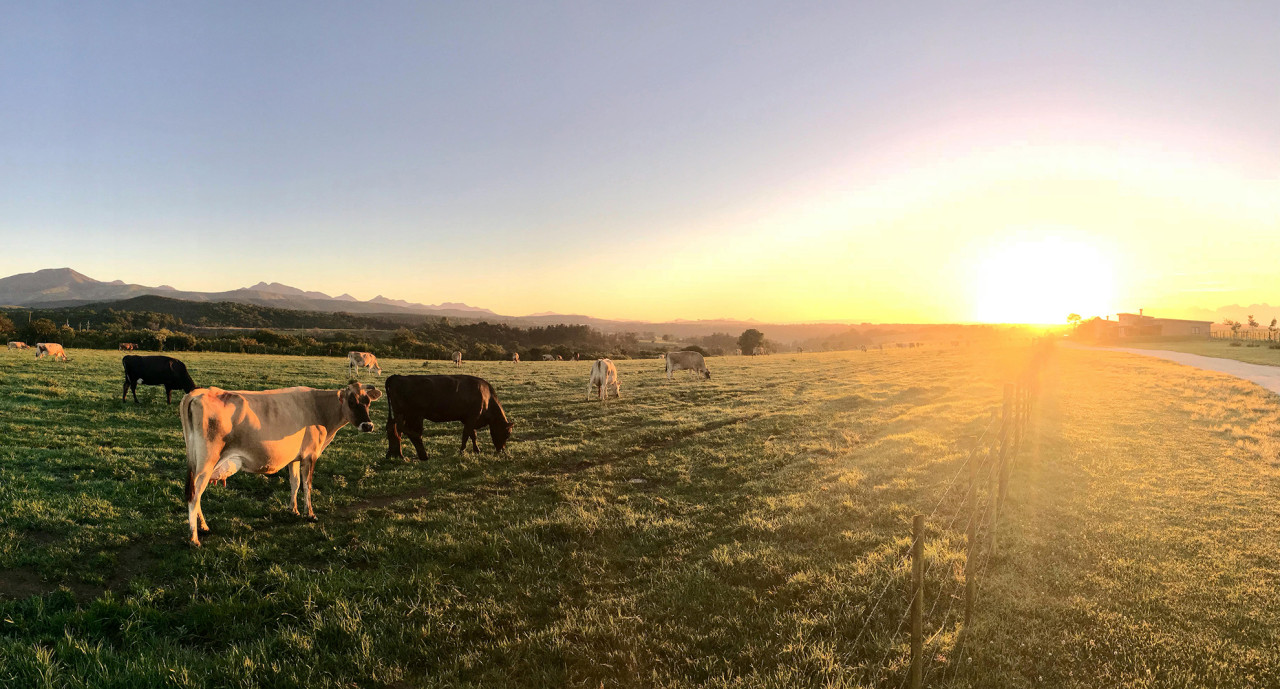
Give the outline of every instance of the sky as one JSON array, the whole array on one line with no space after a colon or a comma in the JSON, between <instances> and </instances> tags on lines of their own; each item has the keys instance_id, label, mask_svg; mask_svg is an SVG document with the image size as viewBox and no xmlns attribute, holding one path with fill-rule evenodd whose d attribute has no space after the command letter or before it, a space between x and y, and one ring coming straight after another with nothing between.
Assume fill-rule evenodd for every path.
<instances>
[{"instance_id":1,"label":"sky","mask_svg":"<svg viewBox=\"0 0 1280 689\"><path fill-rule=\"evenodd\" d=\"M427 303L459 301L512 315L547 311L654 320L732 317L787 322L837 320L853 322L1054 321L1133 310L1170 317L1231 303L1280 302L1280 106L1280 3L1276 2L733 3L154 2L5 4L0 10L0 246L0 276L66 265L97 279L218 291L269 281L366 299L378 294Z\"/></svg>"}]
</instances>

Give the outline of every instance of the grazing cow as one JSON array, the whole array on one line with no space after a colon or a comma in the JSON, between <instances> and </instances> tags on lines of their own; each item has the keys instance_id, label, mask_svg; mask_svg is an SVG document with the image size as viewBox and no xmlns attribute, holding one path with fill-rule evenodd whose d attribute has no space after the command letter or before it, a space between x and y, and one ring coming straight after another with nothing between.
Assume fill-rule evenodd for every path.
<instances>
[{"instance_id":1,"label":"grazing cow","mask_svg":"<svg viewBox=\"0 0 1280 689\"><path fill-rule=\"evenodd\" d=\"M36 343L36 354L35 358L39 359L47 355L53 358L61 360L65 362L67 359L65 352L61 344L53 343Z\"/></svg>"},{"instance_id":2,"label":"grazing cow","mask_svg":"<svg viewBox=\"0 0 1280 689\"><path fill-rule=\"evenodd\" d=\"M705 364L703 355L695 351L679 351L666 353L666 371L667 379L671 381L674 371L689 370L695 373L701 373L705 379L710 379L711 375Z\"/></svg>"},{"instance_id":3,"label":"grazing cow","mask_svg":"<svg viewBox=\"0 0 1280 689\"><path fill-rule=\"evenodd\" d=\"M176 388L190 394L197 387L188 373L184 363L171 357L158 355L148 356L127 355L121 358L125 374L122 402L126 401L127 396L131 391L137 404L136 388L140 384L165 387L166 403L171 403L171 391Z\"/></svg>"},{"instance_id":4,"label":"grazing cow","mask_svg":"<svg viewBox=\"0 0 1280 689\"><path fill-rule=\"evenodd\" d=\"M613 362L607 358L600 358L593 363L587 393L588 401L598 390L599 400L606 401L608 393L608 388L612 386L615 397L620 397L620 388L616 368Z\"/></svg>"},{"instance_id":5,"label":"grazing cow","mask_svg":"<svg viewBox=\"0 0 1280 689\"><path fill-rule=\"evenodd\" d=\"M515 424L508 419L491 385L482 378L468 375L391 375L386 381L389 411L387 427L388 448L387 457L402 458L401 434L407 435L414 446L419 460L424 460L428 457L421 440L424 420L438 423L456 421L464 423L460 452L465 451L467 440L471 439L473 450L478 452L476 429L488 426L496 452L502 452Z\"/></svg>"},{"instance_id":6,"label":"grazing cow","mask_svg":"<svg viewBox=\"0 0 1280 689\"><path fill-rule=\"evenodd\" d=\"M556 355L555 357L555 361L563 361L563 357L560 355Z\"/></svg>"},{"instance_id":7,"label":"grazing cow","mask_svg":"<svg viewBox=\"0 0 1280 689\"><path fill-rule=\"evenodd\" d=\"M29 349L29 345L24 342L18 341L9 341L7 344L8 349L16 349L18 350Z\"/></svg>"},{"instance_id":8,"label":"grazing cow","mask_svg":"<svg viewBox=\"0 0 1280 689\"><path fill-rule=\"evenodd\" d=\"M452 356L452 360L455 365L461 365L462 361L462 351L455 351Z\"/></svg>"},{"instance_id":9,"label":"grazing cow","mask_svg":"<svg viewBox=\"0 0 1280 689\"><path fill-rule=\"evenodd\" d=\"M138 349L138 345L135 343L119 343L119 351L132 351Z\"/></svg>"},{"instance_id":10,"label":"grazing cow","mask_svg":"<svg viewBox=\"0 0 1280 689\"><path fill-rule=\"evenodd\" d=\"M517 363L520 361L520 357L518 353L513 353L511 359L513 363Z\"/></svg>"},{"instance_id":11,"label":"grazing cow","mask_svg":"<svg viewBox=\"0 0 1280 689\"><path fill-rule=\"evenodd\" d=\"M350 351L348 355L349 368L357 377L363 367L372 370L378 375L382 375L382 371L375 356L366 352Z\"/></svg>"},{"instance_id":12,"label":"grazing cow","mask_svg":"<svg viewBox=\"0 0 1280 689\"><path fill-rule=\"evenodd\" d=\"M763 355L764 353L763 347L758 346L753 349L752 355L755 356Z\"/></svg>"},{"instance_id":13,"label":"grazing cow","mask_svg":"<svg viewBox=\"0 0 1280 689\"><path fill-rule=\"evenodd\" d=\"M301 387L256 392L228 391L215 388L199 389L184 396L179 407L188 460L188 472L185 491L191 531L190 544L200 546L198 530L209 531L202 511L201 497L210 481L221 481L240 470L262 474L273 474L288 466L293 513L298 514L297 497L299 486L303 486L307 517L315 519L310 499L313 474L318 458L340 429L349 423L355 424L361 432L372 432L374 427L369 414L369 405L383 394L373 386L353 383L339 390L323 390Z\"/></svg>"},{"instance_id":14,"label":"grazing cow","mask_svg":"<svg viewBox=\"0 0 1280 689\"><path fill-rule=\"evenodd\" d=\"M549 354L543 354L542 356L542 360L547 361L552 361L556 360L556 356Z\"/></svg>"}]
</instances>

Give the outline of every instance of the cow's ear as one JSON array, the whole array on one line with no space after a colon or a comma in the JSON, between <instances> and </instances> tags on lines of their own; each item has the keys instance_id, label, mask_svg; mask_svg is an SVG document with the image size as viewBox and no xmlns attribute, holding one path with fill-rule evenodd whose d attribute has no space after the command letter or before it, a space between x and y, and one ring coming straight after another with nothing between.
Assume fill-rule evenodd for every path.
<instances>
[{"instance_id":1,"label":"cow's ear","mask_svg":"<svg viewBox=\"0 0 1280 689\"><path fill-rule=\"evenodd\" d=\"M381 398L383 394L383 392L372 386L366 386L366 390L369 398L371 401L375 401Z\"/></svg>"}]
</instances>

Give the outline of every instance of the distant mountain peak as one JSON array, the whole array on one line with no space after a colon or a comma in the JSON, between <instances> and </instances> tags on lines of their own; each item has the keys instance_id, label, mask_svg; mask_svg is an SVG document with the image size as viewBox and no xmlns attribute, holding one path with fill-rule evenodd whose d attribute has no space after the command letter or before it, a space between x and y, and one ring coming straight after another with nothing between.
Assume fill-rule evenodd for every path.
<instances>
[{"instance_id":1,"label":"distant mountain peak","mask_svg":"<svg viewBox=\"0 0 1280 689\"><path fill-rule=\"evenodd\" d=\"M316 291L307 291L291 286L276 282L267 283L263 280L258 283L245 289L250 291L265 292L276 294L295 296L301 296L314 299L332 299L329 295Z\"/></svg>"},{"instance_id":2,"label":"distant mountain peak","mask_svg":"<svg viewBox=\"0 0 1280 689\"><path fill-rule=\"evenodd\" d=\"M358 299L348 293L344 293L334 298L335 300L346 301L353 301L351 302L359 301Z\"/></svg>"}]
</instances>

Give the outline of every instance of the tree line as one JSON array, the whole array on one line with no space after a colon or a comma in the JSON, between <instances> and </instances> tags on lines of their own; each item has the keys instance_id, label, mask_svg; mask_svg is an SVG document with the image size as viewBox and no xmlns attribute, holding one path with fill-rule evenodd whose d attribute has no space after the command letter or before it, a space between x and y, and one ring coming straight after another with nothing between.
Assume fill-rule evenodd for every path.
<instances>
[{"instance_id":1,"label":"tree line","mask_svg":"<svg viewBox=\"0 0 1280 689\"><path fill-rule=\"evenodd\" d=\"M72 348L115 349L126 342L147 351L214 351L329 356L342 356L353 350L373 352L377 356L448 360L456 350L472 360L502 360L518 352L522 358L540 358L545 354L567 358L576 354L589 357L604 356L619 358L656 355L660 350L641 349L636 333L608 333L583 325L557 325L526 327L480 322L452 322L449 318L416 316L407 324L396 314L385 319L361 315L299 312L243 304L183 302L182 310L196 317L197 323L190 323L176 313L144 310L132 311L110 306L86 306L58 309L0 309L0 338L29 342L56 342ZM344 325L365 330L332 329L326 332L325 326Z\"/></svg>"}]
</instances>

